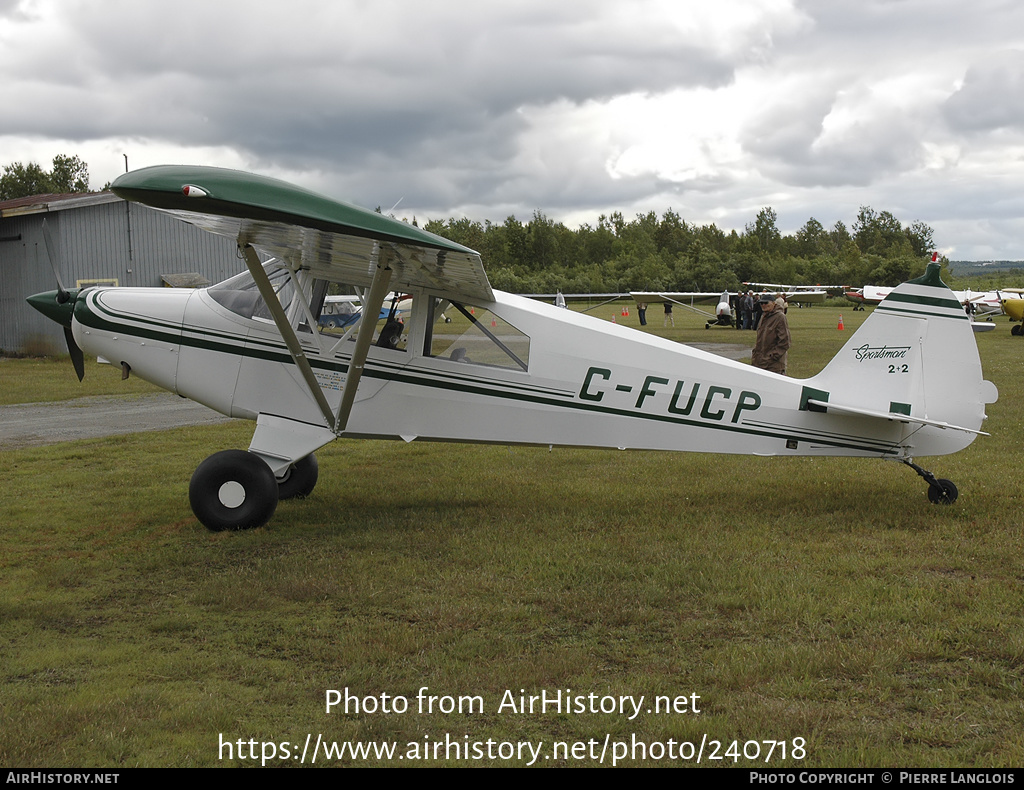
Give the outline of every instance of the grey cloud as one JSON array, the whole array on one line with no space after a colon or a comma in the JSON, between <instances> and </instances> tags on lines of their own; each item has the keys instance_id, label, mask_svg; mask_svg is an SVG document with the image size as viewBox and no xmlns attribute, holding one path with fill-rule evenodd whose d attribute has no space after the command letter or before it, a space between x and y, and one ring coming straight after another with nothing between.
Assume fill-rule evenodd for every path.
<instances>
[{"instance_id":1,"label":"grey cloud","mask_svg":"<svg viewBox=\"0 0 1024 790\"><path fill-rule=\"evenodd\" d=\"M916 169L923 158L922 131L929 123L920 113L895 106L876 105L864 108L852 123L838 128L827 128L826 120L839 101L839 90L825 85L773 107L749 124L740 137L744 148L753 155L762 173L789 185L809 187L864 186L890 174ZM847 97L847 103L864 104L863 97L851 100Z\"/></svg>"},{"instance_id":2,"label":"grey cloud","mask_svg":"<svg viewBox=\"0 0 1024 790\"><path fill-rule=\"evenodd\" d=\"M967 72L962 85L947 101L944 108L945 118L953 129L965 132L985 132L1005 128L1024 130L1024 105L1019 101L1024 92L1024 50L993 52L985 61L972 65Z\"/></svg>"},{"instance_id":3,"label":"grey cloud","mask_svg":"<svg viewBox=\"0 0 1024 790\"><path fill-rule=\"evenodd\" d=\"M285 11L233 10L230 4L203 4L199 19L187 8L138 3L107 3L98 15L88 5L68 6L61 42L71 49L62 59L45 44L17 64L21 79L17 108L3 121L4 131L66 139L96 139L129 136L194 145L235 147L253 159L291 168L356 168L381 157L401 161L409 168L434 167L439 161L477 159L481 169L495 169L513 157L523 125L518 108L566 100L578 104L631 92L654 93L680 86L723 86L733 78L735 63L720 47L662 24L656 15L637 13L625 17L625 27L609 25L602 13L615 5L518 3L513 7L438 3L410 14L408 5L383 3L291 4Z\"/></svg>"}]
</instances>

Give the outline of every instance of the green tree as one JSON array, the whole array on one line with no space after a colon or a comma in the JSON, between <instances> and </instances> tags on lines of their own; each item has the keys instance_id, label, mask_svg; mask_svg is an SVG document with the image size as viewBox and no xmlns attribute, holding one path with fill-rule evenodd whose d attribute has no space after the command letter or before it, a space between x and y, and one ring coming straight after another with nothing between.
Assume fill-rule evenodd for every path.
<instances>
[{"instance_id":1,"label":"green tree","mask_svg":"<svg viewBox=\"0 0 1024 790\"><path fill-rule=\"evenodd\" d=\"M798 255L808 258L827 253L830 246L828 235L821 222L812 217L796 235L797 243L796 247Z\"/></svg>"},{"instance_id":2,"label":"green tree","mask_svg":"<svg viewBox=\"0 0 1024 790\"><path fill-rule=\"evenodd\" d=\"M53 160L51 171L44 171L40 165L33 163L25 164L18 162L4 166L0 181L0 200L8 200L36 195L52 193L73 193L89 191L89 178L87 166L78 156L56 155Z\"/></svg>"},{"instance_id":3,"label":"green tree","mask_svg":"<svg viewBox=\"0 0 1024 790\"><path fill-rule=\"evenodd\" d=\"M857 219L853 227L853 236L862 253L878 255L886 257L903 241L907 239L905 230L897 218L891 213L887 211L877 212L870 207L862 206L858 213Z\"/></svg>"},{"instance_id":4,"label":"green tree","mask_svg":"<svg viewBox=\"0 0 1024 790\"><path fill-rule=\"evenodd\" d=\"M556 263L555 253L556 249L556 235L554 223L550 220L540 211L536 210L526 228L527 250L533 268L543 270L548 269Z\"/></svg>"},{"instance_id":5,"label":"green tree","mask_svg":"<svg viewBox=\"0 0 1024 790\"><path fill-rule=\"evenodd\" d=\"M764 207L759 212L753 225L747 224L745 234L754 239L761 250L769 255L778 250L782 237L777 227L777 213L772 207Z\"/></svg>"},{"instance_id":6,"label":"green tree","mask_svg":"<svg viewBox=\"0 0 1024 790\"><path fill-rule=\"evenodd\" d=\"M655 241L660 252L667 253L670 259L674 259L678 254L686 252L692 239L692 230L682 218L670 208L665 213L655 233Z\"/></svg>"},{"instance_id":7,"label":"green tree","mask_svg":"<svg viewBox=\"0 0 1024 790\"><path fill-rule=\"evenodd\" d=\"M913 250L913 254L919 257L929 256L934 248L933 229L924 222L916 221L903 230Z\"/></svg>"},{"instance_id":8,"label":"green tree","mask_svg":"<svg viewBox=\"0 0 1024 790\"><path fill-rule=\"evenodd\" d=\"M54 192L61 193L76 193L89 191L89 177L87 165L77 156L56 155L52 161L53 168L50 174L51 184Z\"/></svg>"},{"instance_id":9,"label":"green tree","mask_svg":"<svg viewBox=\"0 0 1024 790\"><path fill-rule=\"evenodd\" d=\"M7 200L49 192L49 177L38 164L30 163L27 166L18 161L10 165L3 166L3 173L0 177L0 200Z\"/></svg>"},{"instance_id":10,"label":"green tree","mask_svg":"<svg viewBox=\"0 0 1024 790\"><path fill-rule=\"evenodd\" d=\"M526 229L521 222L516 219L514 215L510 215L504 222L505 250L506 258L510 265L524 267L528 269L533 268L529 259L529 242Z\"/></svg>"}]
</instances>

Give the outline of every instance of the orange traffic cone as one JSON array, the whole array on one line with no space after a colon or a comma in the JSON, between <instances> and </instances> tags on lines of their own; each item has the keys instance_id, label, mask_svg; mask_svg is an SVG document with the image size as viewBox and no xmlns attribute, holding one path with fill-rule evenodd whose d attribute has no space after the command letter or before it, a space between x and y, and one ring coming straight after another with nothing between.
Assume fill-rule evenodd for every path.
<instances>
[{"instance_id":1,"label":"orange traffic cone","mask_svg":"<svg viewBox=\"0 0 1024 790\"><path fill-rule=\"evenodd\" d=\"M837 329L838 331L842 331L844 330L844 326L842 314L840 314L839 317Z\"/></svg>"},{"instance_id":2,"label":"orange traffic cone","mask_svg":"<svg viewBox=\"0 0 1024 790\"><path fill-rule=\"evenodd\" d=\"M492 318L491 325L492 328L496 328L496 320Z\"/></svg>"},{"instance_id":3,"label":"orange traffic cone","mask_svg":"<svg viewBox=\"0 0 1024 790\"><path fill-rule=\"evenodd\" d=\"M612 323L616 323L616 318L613 313L613 315L611 319Z\"/></svg>"}]
</instances>

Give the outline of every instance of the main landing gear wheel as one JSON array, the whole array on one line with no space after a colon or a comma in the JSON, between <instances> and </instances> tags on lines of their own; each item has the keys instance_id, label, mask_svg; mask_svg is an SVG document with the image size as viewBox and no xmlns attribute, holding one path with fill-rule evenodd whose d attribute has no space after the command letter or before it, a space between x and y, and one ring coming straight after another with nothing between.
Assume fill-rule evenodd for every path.
<instances>
[{"instance_id":1,"label":"main landing gear wheel","mask_svg":"<svg viewBox=\"0 0 1024 790\"><path fill-rule=\"evenodd\" d=\"M1019 336L1024 335L1024 325L1019 325L1015 324L1011 329L1011 335L1015 336Z\"/></svg>"},{"instance_id":2,"label":"main landing gear wheel","mask_svg":"<svg viewBox=\"0 0 1024 790\"><path fill-rule=\"evenodd\" d=\"M286 471L283 477L277 479L280 500L295 498L304 498L312 492L318 480L318 463L314 454L310 454L291 465Z\"/></svg>"},{"instance_id":3,"label":"main landing gear wheel","mask_svg":"<svg viewBox=\"0 0 1024 790\"><path fill-rule=\"evenodd\" d=\"M935 483L929 486L928 493L929 500L934 504L951 504L956 501L958 494L957 486L947 479L937 479Z\"/></svg>"},{"instance_id":4,"label":"main landing gear wheel","mask_svg":"<svg viewBox=\"0 0 1024 790\"><path fill-rule=\"evenodd\" d=\"M264 525L273 515L279 499L279 489L277 481L269 466L258 456L242 450L226 450L211 455L198 466L190 480L189 497L192 510L201 523L211 531L252 529Z\"/></svg>"}]
</instances>

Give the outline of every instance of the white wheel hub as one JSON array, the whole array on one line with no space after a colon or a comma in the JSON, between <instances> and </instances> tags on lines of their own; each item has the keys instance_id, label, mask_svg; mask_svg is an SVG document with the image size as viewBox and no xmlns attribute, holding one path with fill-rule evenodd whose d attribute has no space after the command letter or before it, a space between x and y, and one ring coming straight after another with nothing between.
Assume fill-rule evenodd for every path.
<instances>
[{"instance_id":1,"label":"white wheel hub","mask_svg":"<svg viewBox=\"0 0 1024 790\"><path fill-rule=\"evenodd\" d=\"M245 489L241 484L235 481L228 481L221 486L218 492L218 497L220 502L224 507L231 508L236 508L241 506L245 500Z\"/></svg>"}]
</instances>

